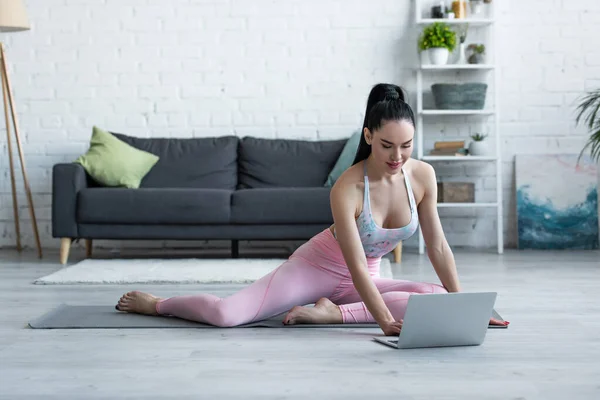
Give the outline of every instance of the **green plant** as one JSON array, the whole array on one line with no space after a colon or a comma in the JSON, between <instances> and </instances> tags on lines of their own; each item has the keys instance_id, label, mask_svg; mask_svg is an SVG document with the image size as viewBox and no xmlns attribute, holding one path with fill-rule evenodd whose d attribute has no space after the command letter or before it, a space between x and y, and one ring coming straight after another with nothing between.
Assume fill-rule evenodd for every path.
<instances>
[{"instance_id":1,"label":"green plant","mask_svg":"<svg viewBox=\"0 0 600 400\"><path fill-rule=\"evenodd\" d=\"M448 24L440 22L436 22L425 27L418 41L420 51L426 50L432 48L446 48L451 52L453 51L456 45L456 32L450 29Z\"/></svg>"},{"instance_id":2,"label":"green plant","mask_svg":"<svg viewBox=\"0 0 600 400\"><path fill-rule=\"evenodd\" d=\"M483 134L477 133L470 136L474 141L482 141L488 136Z\"/></svg>"},{"instance_id":3,"label":"green plant","mask_svg":"<svg viewBox=\"0 0 600 400\"><path fill-rule=\"evenodd\" d=\"M591 157L595 161L600 160L600 117L599 113L600 107L600 89L595 89L595 90L587 92L581 99L577 107L576 125L579 125L582 119L590 132L590 136L587 142L579 154L578 163L586 149L590 148Z\"/></svg>"},{"instance_id":4,"label":"green plant","mask_svg":"<svg viewBox=\"0 0 600 400\"><path fill-rule=\"evenodd\" d=\"M480 54L484 54L485 52L485 45L483 44L470 44L467 48L467 49L472 51L475 53Z\"/></svg>"}]
</instances>

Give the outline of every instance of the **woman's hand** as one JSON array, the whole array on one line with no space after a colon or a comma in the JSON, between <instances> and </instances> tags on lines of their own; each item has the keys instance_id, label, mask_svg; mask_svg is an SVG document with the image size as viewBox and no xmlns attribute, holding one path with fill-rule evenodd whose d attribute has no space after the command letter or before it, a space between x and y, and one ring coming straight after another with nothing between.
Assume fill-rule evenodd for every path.
<instances>
[{"instance_id":1,"label":"woman's hand","mask_svg":"<svg viewBox=\"0 0 600 400\"><path fill-rule=\"evenodd\" d=\"M506 326L511 322L505 321L504 322L497 319L491 318L490 320L490 324L493 325L502 326Z\"/></svg>"},{"instance_id":2,"label":"woman's hand","mask_svg":"<svg viewBox=\"0 0 600 400\"><path fill-rule=\"evenodd\" d=\"M402 328L403 320L397 321L392 320L390 321L386 321L380 324L379 324L382 330L386 336L399 336L401 328Z\"/></svg>"}]
</instances>

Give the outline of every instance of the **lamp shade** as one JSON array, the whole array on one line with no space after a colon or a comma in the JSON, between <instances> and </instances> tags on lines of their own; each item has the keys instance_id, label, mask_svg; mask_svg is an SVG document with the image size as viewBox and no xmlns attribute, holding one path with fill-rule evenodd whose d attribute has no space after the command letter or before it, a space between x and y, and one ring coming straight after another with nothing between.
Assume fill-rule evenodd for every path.
<instances>
[{"instance_id":1,"label":"lamp shade","mask_svg":"<svg viewBox=\"0 0 600 400\"><path fill-rule=\"evenodd\" d=\"M29 30L30 28L25 7L22 0L0 0L0 32L11 32Z\"/></svg>"}]
</instances>

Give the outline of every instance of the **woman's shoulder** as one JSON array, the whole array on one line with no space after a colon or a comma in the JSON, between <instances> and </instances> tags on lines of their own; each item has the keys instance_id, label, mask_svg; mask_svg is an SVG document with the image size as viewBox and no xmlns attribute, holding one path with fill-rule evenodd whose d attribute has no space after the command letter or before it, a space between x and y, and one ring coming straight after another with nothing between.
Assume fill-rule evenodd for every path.
<instances>
[{"instance_id":1,"label":"woman's shoulder","mask_svg":"<svg viewBox=\"0 0 600 400\"><path fill-rule=\"evenodd\" d=\"M437 185L437 180L435 175L435 171L432 165L423 161L415 159L411 159L409 163L410 167L407 172L410 180L412 189L417 203L420 203L426 193L431 192L431 193L435 192Z\"/></svg>"},{"instance_id":2,"label":"woman's shoulder","mask_svg":"<svg viewBox=\"0 0 600 400\"><path fill-rule=\"evenodd\" d=\"M409 170L410 176L420 182L429 182L433 176L435 178L435 171L432 165L424 161L416 159L410 159L409 163L407 166Z\"/></svg>"},{"instance_id":3,"label":"woman's shoulder","mask_svg":"<svg viewBox=\"0 0 600 400\"><path fill-rule=\"evenodd\" d=\"M363 166L364 160L353 165L348 168L343 172L335 183L333 187L334 188L346 190L350 188L354 189L361 188L364 183L364 171Z\"/></svg>"},{"instance_id":4,"label":"woman's shoulder","mask_svg":"<svg viewBox=\"0 0 600 400\"><path fill-rule=\"evenodd\" d=\"M349 201L353 202L362 199L362 192L364 188L364 183L363 162L359 162L346 169L336 181L331 189L331 196L333 200L342 201Z\"/></svg>"}]
</instances>

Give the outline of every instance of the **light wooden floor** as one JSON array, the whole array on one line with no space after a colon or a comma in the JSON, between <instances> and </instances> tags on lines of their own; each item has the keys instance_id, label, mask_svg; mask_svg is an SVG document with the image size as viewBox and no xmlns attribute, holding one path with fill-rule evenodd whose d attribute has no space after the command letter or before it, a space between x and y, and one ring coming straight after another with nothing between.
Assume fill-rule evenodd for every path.
<instances>
[{"instance_id":1,"label":"light wooden floor","mask_svg":"<svg viewBox=\"0 0 600 400\"><path fill-rule=\"evenodd\" d=\"M503 255L455 251L464 291L494 290L499 292L496 308L511 324L507 330L489 330L485 343L478 347L410 350L395 350L370 341L381 331L366 329L233 329L211 330L182 329L148 330L33 330L26 327L27 322L63 302L75 304L113 304L125 290L142 289L163 296L205 291L224 296L237 288L232 286L39 286L30 284L33 279L59 269L58 254L46 252L44 261L37 260L34 252L19 255L11 251L2 251L0 259L0 399L147 399L170 398L179 399L288 399L383 399L600 399L600 252L526 252L508 251ZM407 250L402 265L393 265L396 278L437 281L426 257ZM69 262L76 262L81 255L74 251Z\"/></svg>"}]
</instances>

